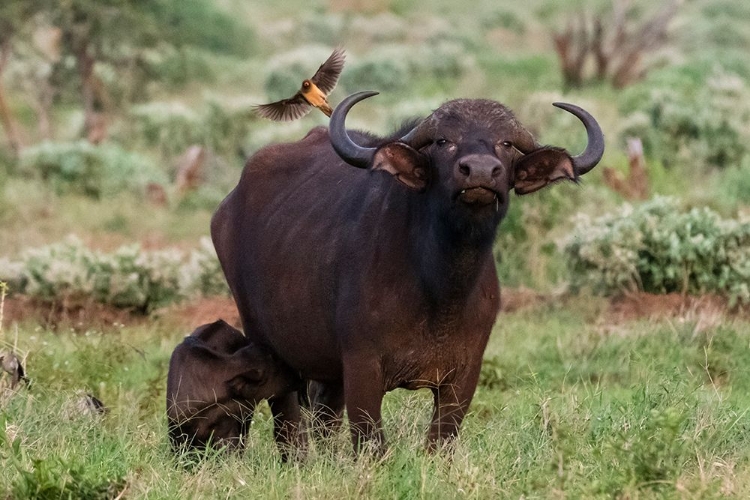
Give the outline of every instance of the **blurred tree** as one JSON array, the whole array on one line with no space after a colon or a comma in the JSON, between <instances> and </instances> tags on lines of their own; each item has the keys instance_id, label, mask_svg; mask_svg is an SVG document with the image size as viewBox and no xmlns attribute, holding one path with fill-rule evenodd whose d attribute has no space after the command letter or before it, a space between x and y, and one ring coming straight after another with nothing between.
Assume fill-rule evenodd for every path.
<instances>
[{"instance_id":1,"label":"blurred tree","mask_svg":"<svg viewBox=\"0 0 750 500\"><path fill-rule=\"evenodd\" d=\"M52 110L55 98L59 95L59 88L53 84L52 78L55 66L61 62L61 37L62 33L60 29L34 20L28 30L31 37L23 37L14 47L14 64L9 76L10 84L21 89L24 96L35 112L37 128L39 137L44 140L49 140L53 138L53 127Z\"/></svg>"},{"instance_id":2,"label":"blurred tree","mask_svg":"<svg viewBox=\"0 0 750 500\"><path fill-rule=\"evenodd\" d=\"M31 18L44 8L47 2L46 0L4 0L0 5L0 121L6 133L11 150L17 155L22 145L18 127L8 106L3 83L3 75L12 53L14 40L23 30Z\"/></svg>"},{"instance_id":3,"label":"blurred tree","mask_svg":"<svg viewBox=\"0 0 750 500\"><path fill-rule=\"evenodd\" d=\"M90 142L97 143L106 138L106 113L111 107L111 100L104 85L95 72L96 63L105 61L116 65L128 56L155 45L158 41L159 32L152 16L148 15L157 0L64 0L51 4L48 13L50 23L61 30L62 53L73 57L80 87L80 94L84 111L85 133Z\"/></svg>"},{"instance_id":4,"label":"blurred tree","mask_svg":"<svg viewBox=\"0 0 750 500\"><path fill-rule=\"evenodd\" d=\"M0 42L0 120L6 133L10 148L16 156L21 148L21 142L16 123L9 109L5 95L5 90L3 85L2 76L10 56L11 48L11 38L0 28L4 33Z\"/></svg>"},{"instance_id":5,"label":"blurred tree","mask_svg":"<svg viewBox=\"0 0 750 500\"><path fill-rule=\"evenodd\" d=\"M218 9L211 0L1 0L0 5L0 77L11 52L11 43L17 33L24 32L23 50L14 50L14 61L18 63L17 83L37 113L41 137L50 136L49 112L53 99L77 94L84 112L84 134L91 143L98 143L106 137L108 118L119 104L124 104L143 96L146 82L159 78L148 57L163 50L181 50L193 47L212 52L246 55L254 42L252 32L229 14ZM18 152L21 143L19 129L9 111L0 81L0 119L14 151ZM38 40L40 32L54 37L54 57L48 57L44 40Z\"/></svg>"}]
</instances>

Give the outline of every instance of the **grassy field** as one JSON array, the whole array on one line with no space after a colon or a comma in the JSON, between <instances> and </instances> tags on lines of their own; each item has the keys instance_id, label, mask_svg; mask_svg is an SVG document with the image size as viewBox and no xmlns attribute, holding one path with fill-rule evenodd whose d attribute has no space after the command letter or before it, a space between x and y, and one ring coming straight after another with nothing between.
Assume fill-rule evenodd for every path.
<instances>
[{"instance_id":1,"label":"grassy field","mask_svg":"<svg viewBox=\"0 0 750 500\"><path fill-rule=\"evenodd\" d=\"M746 498L749 493L750 323L710 308L696 308L655 319L614 320L603 301L580 298L561 305L535 305L500 317L485 355L481 382L459 440L452 449L431 456L422 451L431 402L429 393L398 391L387 395L383 417L391 448L384 458L353 458L345 429L328 442L313 442L305 463L282 466L272 441L270 414L265 404L255 419L245 453L234 455L173 456L167 446L165 415L165 378L169 355L183 333L168 317L129 326L119 324L95 330L58 327L56 331L27 322L4 326L4 343L15 343L24 356L33 385L3 394L0 418L0 496L7 498L656 498ZM94 393L110 408L106 415L92 417L75 409L82 390Z\"/></svg>"},{"instance_id":2,"label":"grassy field","mask_svg":"<svg viewBox=\"0 0 750 500\"><path fill-rule=\"evenodd\" d=\"M247 37L233 37L201 16L189 17L184 41L161 39L128 65L102 59L96 72L112 101L106 109L110 137L96 148L86 142L79 84L69 55L55 64L37 57L29 29L20 30L1 83L23 137L24 148L16 158L0 131L0 281L12 279L10 263L31 250L76 236L88 247L106 252L137 242L145 250L193 250L208 233L211 213L236 182L247 157L268 143L298 139L327 120L318 112L290 124L258 119L249 106L290 95L338 45L347 49L347 64L330 103L358 90L373 89L382 93L354 110L348 125L384 134L406 118L426 115L445 100L462 97L492 98L507 104L540 141L578 152L586 136L575 119L550 106L555 100L580 104L598 117L608 141L603 162L578 185L560 185L526 197L515 197L494 246L502 286L527 287L544 298L500 315L485 355L480 385L457 443L433 456L423 451L432 400L430 393L397 391L386 396L384 415L390 450L383 458L353 457L346 427L327 442L312 442L304 463L282 465L274 445L269 407L260 406L244 453L173 457L167 443L165 405L166 368L173 347L200 322L177 305L138 316L97 303L52 313L49 304L17 314L33 300L12 289L0 322L0 349L12 347L23 357L32 384L10 391L7 376L0 377L0 498L302 498L490 498L750 498L750 316L735 316L708 301L680 308L665 307L658 316L616 314L608 298L560 294L575 280L560 244L573 231L575 214L602 215L643 203L617 190L604 172L627 179L626 140L638 136L644 143L648 196L669 195L679 199L680 209L709 207L733 222L750 220L750 7L735 0L683 1L660 48L647 56L651 71L623 90L593 79L580 88L565 89L551 35L586 10L589 16L615 4L598 0L565 3L543 0L516 3L481 0L471 5L449 0L329 0L270 2L198 0L183 5L216 8L231 18ZM207 149L202 186L181 194L174 179L179 157L193 144ZM50 105L51 133L42 133L33 91L44 82L57 88ZM110 410L103 416L82 415L78 403L85 392L95 394ZM632 30L662 5L634 0ZM738 243L732 269L750 273L750 253ZM193 306L211 312L200 323L227 312L212 297ZM150 181L162 186L167 202L155 202L146 195ZM126 48L116 57L135 55L116 37L107 46ZM61 285L61 296L43 298L62 306L69 298Z\"/></svg>"}]
</instances>

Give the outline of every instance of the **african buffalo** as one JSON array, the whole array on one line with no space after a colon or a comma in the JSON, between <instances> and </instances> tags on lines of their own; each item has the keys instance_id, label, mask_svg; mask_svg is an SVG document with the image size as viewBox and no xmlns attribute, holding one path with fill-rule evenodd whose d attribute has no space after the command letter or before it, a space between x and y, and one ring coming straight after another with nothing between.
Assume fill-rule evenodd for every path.
<instances>
[{"instance_id":1,"label":"african buffalo","mask_svg":"<svg viewBox=\"0 0 750 500\"><path fill-rule=\"evenodd\" d=\"M252 330L289 368L314 384L313 411L332 427L346 407L356 451L367 441L378 447L385 441L381 427L381 403L385 393L396 388L430 388L434 395L434 411L428 437L430 449L456 435L476 389L484 350L501 302L492 249L497 227L508 209L511 189L518 194L530 193L558 180L576 181L598 163L604 151L603 135L595 119L581 108L568 104L555 104L579 118L588 132L588 144L583 154L573 157L562 148L539 145L508 108L492 100L462 99L446 102L426 118L385 139L345 129L345 119L352 106L376 92L363 92L347 97L334 111L329 128L314 128L299 142L266 146L249 159L237 186L224 200L212 219L211 235L246 331ZM288 440L300 416L295 397L289 395L270 400L279 441Z\"/></svg>"},{"instance_id":2,"label":"african buffalo","mask_svg":"<svg viewBox=\"0 0 750 500\"><path fill-rule=\"evenodd\" d=\"M295 379L284 370L265 349L253 343L239 331L219 319L213 323L200 326L173 351L170 361L167 384L167 411L170 441L175 451L190 448L203 448L210 442L219 447L241 448L256 403L263 399L297 390Z\"/></svg>"}]
</instances>

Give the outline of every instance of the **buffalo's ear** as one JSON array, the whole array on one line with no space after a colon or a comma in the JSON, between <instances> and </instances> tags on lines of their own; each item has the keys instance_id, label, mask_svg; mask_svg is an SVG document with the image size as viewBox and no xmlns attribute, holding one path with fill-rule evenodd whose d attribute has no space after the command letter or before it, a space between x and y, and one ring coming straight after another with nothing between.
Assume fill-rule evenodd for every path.
<instances>
[{"instance_id":1,"label":"buffalo's ear","mask_svg":"<svg viewBox=\"0 0 750 500\"><path fill-rule=\"evenodd\" d=\"M578 179L571 156L563 148L551 147L543 147L525 155L515 164L514 181L515 192L520 195L531 193L560 180L570 180L576 183Z\"/></svg>"},{"instance_id":2,"label":"buffalo's ear","mask_svg":"<svg viewBox=\"0 0 750 500\"><path fill-rule=\"evenodd\" d=\"M381 147L375 154L373 158L372 165L372 170L382 170L387 172L394 176L400 182L411 189L418 191L423 191L426 187L429 180L427 159L416 150L404 143L398 142L394 142Z\"/></svg>"}]
</instances>

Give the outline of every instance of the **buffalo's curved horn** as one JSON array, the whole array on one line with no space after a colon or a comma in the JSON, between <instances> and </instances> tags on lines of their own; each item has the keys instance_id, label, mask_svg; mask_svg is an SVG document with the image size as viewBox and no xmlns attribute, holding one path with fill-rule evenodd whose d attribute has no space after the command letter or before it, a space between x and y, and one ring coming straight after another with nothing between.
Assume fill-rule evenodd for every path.
<instances>
[{"instance_id":1,"label":"buffalo's curved horn","mask_svg":"<svg viewBox=\"0 0 750 500\"><path fill-rule=\"evenodd\" d=\"M399 139L399 141L407 144L416 150L418 150L425 146L429 145L432 141L432 114L420 122L406 134Z\"/></svg>"},{"instance_id":2,"label":"buffalo's curved horn","mask_svg":"<svg viewBox=\"0 0 750 500\"><path fill-rule=\"evenodd\" d=\"M373 147L362 147L353 142L346 131L345 124L346 117L350 109L357 103L365 99L378 94L378 92L372 91L363 91L351 95L345 98L334 110L330 119L329 126L329 134L331 143L335 151L344 161L353 166L360 168L367 168L370 164L376 149Z\"/></svg>"},{"instance_id":3,"label":"buffalo's curved horn","mask_svg":"<svg viewBox=\"0 0 750 500\"><path fill-rule=\"evenodd\" d=\"M603 155L605 147L603 132L594 117L585 110L575 105L566 103L556 102L553 105L566 111L577 117L584 125L587 132L588 142L585 150L579 155L572 158L575 170L578 176L585 174L598 164Z\"/></svg>"}]
</instances>

